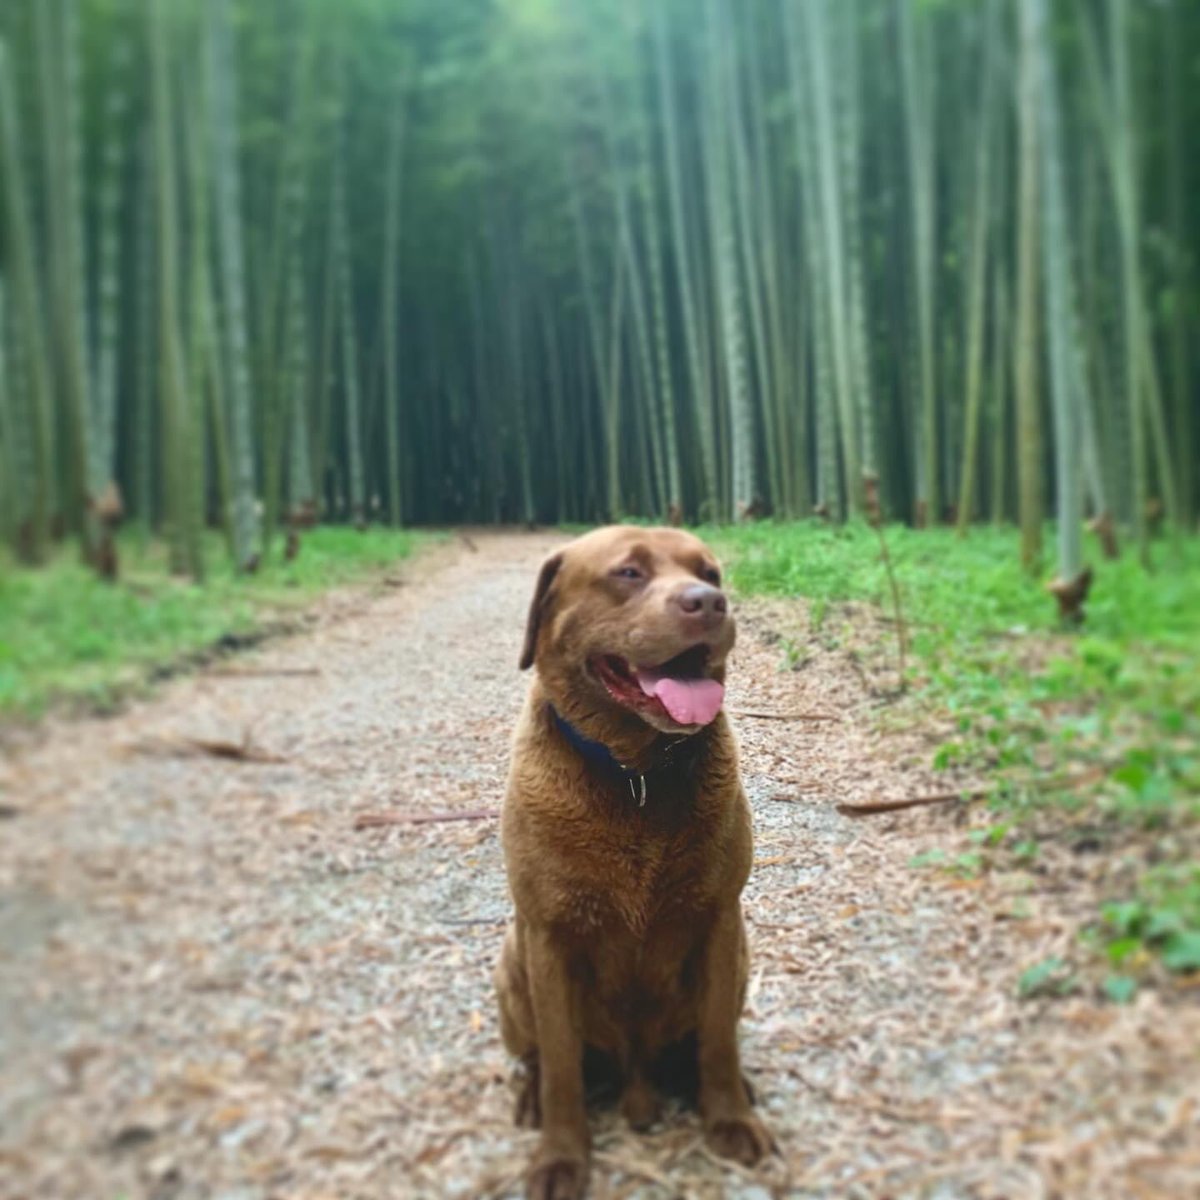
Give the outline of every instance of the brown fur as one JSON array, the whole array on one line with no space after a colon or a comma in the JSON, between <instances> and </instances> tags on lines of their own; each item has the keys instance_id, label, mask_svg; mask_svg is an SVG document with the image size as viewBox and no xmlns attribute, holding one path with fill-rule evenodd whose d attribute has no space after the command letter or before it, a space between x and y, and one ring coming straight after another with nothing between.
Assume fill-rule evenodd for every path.
<instances>
[{"instance_id":1,"label":"brown fur","mask_svg":"<svg viewBox=\"0 0 1200 1200\"><path fill-rule=\"evenodd\" d=\"M679 728L659 729L612 699L586 668L590 655L614 653L641 663L663 662L689 646L676 599L682 589L715 578L716 562L701 541L681 530L608 527L580 538L542 565L531 607L520 666L538 666L517 731L501 830L515 912L495 974L504 1044L526 1067L526 1084L518 1103L518 1118L543 1130L528 1179L528 1195L539 1200L574 1200L585 1191L589 1140L585 1101L584 1058L605 1060L620 1081L622 1113L637 1128L655 1121L659 1086L692 1075L709 1145L718 1153L751 1165L773 1148L772 1138L754 1113L739 1062L736 1029L747 981L748 953L739 898L753 859L750 811L740 784L736 745L723 713L682 742ZM604 743L620 762L648 774L647 803L639 807L626 782L591 765L564 737L553 719L550 703L586 737ZM735 636L732 616L710 638L712 675L720 679ZM640 566L644 580L632 586L612 572L626 561Z\"/></svg>"}]
</instances>

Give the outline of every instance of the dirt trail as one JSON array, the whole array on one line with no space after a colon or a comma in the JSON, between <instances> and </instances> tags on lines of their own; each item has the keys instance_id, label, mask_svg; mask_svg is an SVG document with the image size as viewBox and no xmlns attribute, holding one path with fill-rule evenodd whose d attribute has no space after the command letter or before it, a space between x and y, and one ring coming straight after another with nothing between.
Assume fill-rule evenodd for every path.
<instances>
[{"instance_id":1,"label":"dirt trail","mask_svg":"<svg viewBox=\"0 0 1200 1200\"><path fill-rule=\"evenodd\" d=\"M21 812L0 828L0 1196L68 1199L514 1196L532 1135L516 1133L488 978L508 906L494 819L355 831L361 813L493 809L501 799L508 736L526 682L515 669L523 613L537 564L555 536L494 534L442 549L406 569L407 585L330 611L314 630L239 659L239 668L318 667L315 676L196 675L113 719L61 724L0 766L0 787ZM758 1175L732 1171L705 1155L694 1116L676 1114L649 1136L628 1135L612 1116L597 1117L592 1197L1179 1197L1200 1194L1200 1021L1194 1001L1148 994L1124 1010L1082 998L1020 1003L1013 984L1023 967L1071 944L1078 915L1068 873L966 880L909 869L910 858L945 835L949 814L933 810L852 822L834 812L836 800L945 789L916 768L930 756L921 731L874 735L868 681L843 652L810 640L803 670L782 672L774 631L790 622L805 637L801 608L743 604L729 707L834 711L838 723L803 724L736 718L756 821L757 863L746 898L755 963L744 1030L745 1058L787 1160ZM173 752L172 737L242 738L284 760L251 764Z\"/></svg>"}]
</instances>

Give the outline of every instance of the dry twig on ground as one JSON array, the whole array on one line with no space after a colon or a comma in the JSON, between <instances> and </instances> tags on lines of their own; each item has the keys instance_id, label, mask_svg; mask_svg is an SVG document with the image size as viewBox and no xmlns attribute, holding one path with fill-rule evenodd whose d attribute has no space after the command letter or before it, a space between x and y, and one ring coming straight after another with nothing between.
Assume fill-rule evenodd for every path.
<instances>
[{"instance_id":1,"label":"dry twig on ground","mask_svg":"<svg viewBox=\"0 0 1200 1200\"><path fill-rule=\"evenodd\" d=\"M357 815L354 821L354 830L359 831L369 829L400 825L415 825L492 819L500 817L499 811L491 809L482 809L457 812L417 813L365 813Z\"/></svg>"},{"instance_id":2,"label":"dry twig on ground","mask_svg":"<svg viewBox=\"0 0 1200 1200\"><path fill-rule=\"evenodd\" d=\"M217 738L196 737L189 735L173 735L147 738L127 745L126 749L132 752L165 756L187 756L203 755L233 761L271 764L287 762L285 757L256 747L248 731L239 742Z\"/></svg>"},{"instance_id":3,"label":"dry twig on ground","mask_svg":"<svg viewBox=\"0 0 1200 1200\"><path fill-rule=\"evenodd\" d=\"M837 715L815 712L781 712L759 711L739 709L727 709L728 715L749 719L793 721L834 722L840 719Z\"/></svg>"}]
</instances>

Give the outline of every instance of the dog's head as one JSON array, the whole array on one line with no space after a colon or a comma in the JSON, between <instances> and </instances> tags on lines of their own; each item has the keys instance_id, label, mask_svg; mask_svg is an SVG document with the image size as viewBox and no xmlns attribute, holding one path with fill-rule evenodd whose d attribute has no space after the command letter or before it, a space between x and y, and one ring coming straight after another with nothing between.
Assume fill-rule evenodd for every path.
<instances>
[{"instance_id":1,"label":"dog's head","mask_svg":"<svg viewBox=\"0 0 1200 1200\"><path fill-rule=\"evenodd\" d=\"M735 627L721 583L720 567L711 551L696 537L680 529L609 526L586 534L549 558L541 568L530 609L520 665L523 670L536 663L543 688L557 708L567 714L628 713L662 732L693 733L714 720L722 705L725 661L735 641Z\"/></svg>"}]
</instances>

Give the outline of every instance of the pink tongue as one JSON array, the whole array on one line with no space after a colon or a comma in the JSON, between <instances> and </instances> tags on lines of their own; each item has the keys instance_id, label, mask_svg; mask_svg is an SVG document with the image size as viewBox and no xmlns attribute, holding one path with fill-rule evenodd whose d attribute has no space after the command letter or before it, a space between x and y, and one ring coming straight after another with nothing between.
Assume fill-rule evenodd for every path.
<instances>
[{"instance_id":1,"label":"pink tongue","mask_svg":"<svg viewBox=\"0 0 1200 1200\"><path fill-rule=\"evenodd\" d=\"M706 725L713 720L721 708L724 692L723 685L711 679L680 679L656 676L649 672L637 672L638 681L645 695L656 696L662 703L673 721L680 725Z\"/></svg>"}]
</instances>

